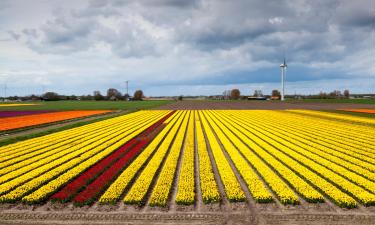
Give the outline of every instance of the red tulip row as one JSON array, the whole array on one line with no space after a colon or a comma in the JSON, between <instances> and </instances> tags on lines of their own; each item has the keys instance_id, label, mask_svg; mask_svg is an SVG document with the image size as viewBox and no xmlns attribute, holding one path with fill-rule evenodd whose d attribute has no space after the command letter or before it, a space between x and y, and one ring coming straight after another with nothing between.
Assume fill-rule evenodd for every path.
<instances>
[{"instance_id":1,"label":"red tulip row","mask_svg":"<svg viewBox=\"0 0 375 225\"><path fill-rule=\"evenodd\" d=\"M77 204L90 204L105 187L117 176L119 172L123 170L127 165L150 141L157 132L154 131L162 128L162 123L175 112L172 112L148 128L139 135L130 141L95 165L83 173L68 184L61 190L50 197L51 200L66 202L72 199ZM83 191L79 193L82 189Z\"/></svg>"},{"instance_id":2,"label":"red tulip row","mask_svg":"<svg viewBox=\"0 0 375 225\"><path fill-rule=\"evenodd\" d=\"M132 147L137 143L136 139L133 139L120 148L110 155L105 158L97 164L86 171L64 187L63 189L51 196L50 200L56 200L64 202L68 201L74 196L83 188L84 188L86 184L93 180L97 175L102 173L105 168L112 164L122 156Z\"/></svg>"},{"instance_id":3,"label":"red tulip row","mask_svg":"<svg viewBox=\"0 0 375 225\"><path fill-rule=\"evenodd\" d=\"M146 140L139 141L136 146L135 146L123 157L115 163L90 184L86 188L86 189L77 195L73 200L74 203L78 205L90 204L95 201L96 198L111 182L128 164L135 156L139 154L144 147L149 143L150 139L144 139Z\"/></svg>"}]
</instances>

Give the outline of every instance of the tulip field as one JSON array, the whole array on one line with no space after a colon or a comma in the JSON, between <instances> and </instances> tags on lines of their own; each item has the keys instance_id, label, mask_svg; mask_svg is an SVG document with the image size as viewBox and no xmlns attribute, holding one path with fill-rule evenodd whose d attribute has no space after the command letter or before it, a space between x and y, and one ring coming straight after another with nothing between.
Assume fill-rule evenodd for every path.
<instances>
[{"instance_id":1,"label":"tulip field","mask_svg":"<svg viewBox=\"0 0 375 225\"><path fill-rule=\"evenodd\" d=\"M6 131L24 128L36 126L46 124L80 118L90 116L108 113L112 112L112 110L77 110L75 111L63 111L59 112L39 111L0 111L0 131Z\"/></svg>"},{"instance_id":2,"label":"tulip field","mask_svg":"<svg viewBox=\"0 0 375 225\"><path fill-rule=\"evenodd\" d=\"M118 204L168 208L172 205L193 206L200 202L204 205L243 202L254 202L258 204L274 204L296 206L302 204L323 204L330 203L342 208L366 207L375 205L375 119L344 114L307 110L142 110L74 128L18 142L0 147L0 202L21 204L66 203L78 206L89 205L114 205Z\"/></svg>"}]
</instances>

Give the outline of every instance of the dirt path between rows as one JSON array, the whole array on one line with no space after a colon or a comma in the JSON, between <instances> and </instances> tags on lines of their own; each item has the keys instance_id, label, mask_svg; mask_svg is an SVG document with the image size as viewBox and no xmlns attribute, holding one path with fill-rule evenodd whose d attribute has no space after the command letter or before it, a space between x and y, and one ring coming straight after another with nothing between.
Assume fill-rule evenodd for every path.
<instances>
[{"instance_id":1,"label":"dirt path between rows","mask_svg":"<svg viewBox=\"0 0 375 225\"><path fill-rule=\"evenodd\" d=\"M23 225L44 225L65 224L116 225L165 224L208 224L217 225L221 224L232 225L311 225L373 225L375 220L375 213L373 212L358 210L341 210L338 212L327 212L319 210L309 210L303 211L284 208L270 211L257 209L253 212L248 210L212 211L189 211L181 212L159 211L152 211L124 210L123 206L119 205L103 208L103 206L99 206L95 208L76 208L69 205L62 209L49 206L39 207L31 206L19 207L16 209L0 210L0 225L12 225L16 224Z\"/></svg>"}]
</instances>

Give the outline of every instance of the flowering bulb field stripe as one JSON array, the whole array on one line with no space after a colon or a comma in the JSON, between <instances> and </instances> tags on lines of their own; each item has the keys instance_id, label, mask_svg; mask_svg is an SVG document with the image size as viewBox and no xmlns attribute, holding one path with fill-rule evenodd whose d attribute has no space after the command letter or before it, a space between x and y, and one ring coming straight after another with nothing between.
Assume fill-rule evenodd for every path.
<instances>
[{"instance_id":1,"label":"flowering bulb field stripe","mask_svg":"<svg viewBox=\"0 0 375 225\"><path fill-rule=\"evenodd\" d=\"M353 112L366 113L371 114L375 114L375 109L338 109L341 111Z\"/></svg>"},{"instance_id":2,"label":"flowering bulb field stripe","mask_svg":"<svg viewBox=\"0 0 375 225\"><path fill-rule=\"evenodd\" d=\"M372 180L375 180L375 175L373 172L375 169L374 165L363 161L340 152L341 151L336 151L332 149L334 146L330 148L324 146L308 140L301 137L298 132L294 132L294 129L284 129L280 127L276 129L272 126L266 125L263 120L256 121L262 123L257 126L260 128L267 127L270 131L274 131L274 134L278 136L287 140L287 141L295 144L314 154L317 154L339 165L341 165L352 171L356 172L356 173ZM347 161L344 163L343 162L343 160ZM251 119L255 119L253 116Z\"/></svg>"},{"instance_id":3,"label":"flowering bulb field stripe","mask_svg":"<svg viewBox=\"0 0 375 225\"><path fill-rule=\"evenodd\" d=\"M257 130L254 128L246 121L247 127L250 132L258 133L267 145L271 145L277 148L278 150L283 152L298 161L307 166L311 169L320 174L328 180L335 184L343 190L348 193L354 196L365 205L371 205L375 203L375 195L356 185L334 172L308 158L303 154L295 152L300 149L296 146L292 148L287 147L279 143L287 144L279 138L271 136L273 134L265 135L267 131L266 129ZM352 179L358 179L358 177L352 177L353 173L349 175ZM337 169L332 163L329 168L333 168ZM367 181L364 185L370 185Z\"/></svg>"},{"instance_id":4,"label":"flowering bulb field stripe","mask_svg":"<svg viewBox=\"0 0 375 225\"><path fill-rule=\"evenodd\" d=\"M212 151L218 171L224 187L226 195L229 201L235 202L238 201L245 201L245 194L241 188L239 183L224 154L214 134L209 125L202 112L200 110L199 114L200 118L202 124Z\"/></svg>"},{"instance_id":5,"label":"flowering bulb field stripe","mask_svg":"<svg viewBox=\"0 0 375 225\"><path fill-rule=\"evenodd\" d=\"M129 142L125 145L121 147L125 149L131 146L128 152L123 156L115 163L106 170L99 176L81 192L80 192L78 196L77 194L73 200L74 203L80 205L87 204L91 204L102 191L105 187L109 185L112 180L121 172L136 155L140 153L143 148L157 135L157 132L153 132L157 129L161 129L164 127L162 125L166 119L170 118L174 112L171 112L153 125L149 127L135 138L130 141L137 144L134 146ZM93 176L97 173L89 171L92 169L96 170L97 165L96 165L90 169L83 174L84 177L78 177L75 181L79 184L84 184L88 180L88 176ZM67 187L75 182L71 182ZM92 173L85 176L86 173Z\"/></svg>"},{"instance_id":6,"label":"flowering bulb field stripe","mask_svg":"<svg viewBox=\"0 0 375 225\"><path fill-rule=\"evenodd\" d=\"M165 137L173 127L176 121L178 121L181 115L180 111L174 114L169 118L173 117L172 118L165 128L164 128L142 152L120 175L110 186L103 195L99 198L99 203L115 203L121 196L125 190L136 175L137 173L148 160L151 156L156 150L159 145Z\"/></svg>"},{"instance_id":7,"label":"flowering bulb field stripe","mask_svg":"<svg viewBox=\"0 0 375 225\"><path fill-rule=\"evenodd\" d=\"M8 104L0 104L0 107L5 107L20 106L26 106L39 105L37 104L21 104L23 103L17 104L10 103Z\"/></svg>"},{"instance_id":8,"label":"flowering bulb field stripe","mask_svg":"<svg viewBox=\"0 0 375 225\"><path fill-rule=\"evenodd\" d=\"M129 130L129 126L124 126L122 130L121 128L115 130L113 133L105 133L98 137L96 142L83 147L78 146L78 150L71 154L64 156L59 159L29 172L17 178L6 183L0 185L0 192L4 193L24 183L25 184L17 188L6 195L1 196L0 199L5 200L9 197L10 202L14 198L16 198L12 196L21 196L26 193L30 190L42 184L46 179L50 179L58 175L59 173L64 172L76 164L98 153L106 147L126 136L133 133L139 129L142 124L137 123ZM124 128L129 131L124 132ZM34 177L37 177L30 181L28 181ZM159 115L160 113L154 113ZM67 160L68 157L71 160ZM6 177L2 176L1 178ZM44 174L44 172L48 172ZM42 174L42 176L38 176Z\"/></svg>"},{"instance_id":9,"label":"flowering bulb field stripe","mask_svg":"<svg viewBox=\"0 0 375 225\"><path fill-rule=\"evenodd\" d=\"M344 168L321 157L317 154L314 154L296 145L291 143L291 139L287 141L275 135L267 129L257 128L252 125L248 125L253 129L258 131L262 136L264 140L268 140L267 142L275 146L276 141L289 149L291 149L293 153L296 157L303 157L307 160L310 159L321 165L325 166L331 170L355 183L360 186L367 188L367 190L375 190L375 184L372 182ZM309 148L309 145L304 147ZM354 195L356 193L351 193ZM369 196L371 196L369 192ZM311 161L306 161L309 162ZM312 164L307 164L310 165Z\"/></svg>"},{"instance_id":10,"label":"flowering bulb field stripe","mask_svg":"<svg viewBox=\"0 0 375 225\"><path fill-rule=\"evenodd\" d=\"M39 204L47 200L56 200L64 202L71 202L77 205L91 204L96 201L101 204L113 204L120 200L127 204L134 204L166 207L168 204L193 205L196 199L202 199L205 204L221 201L223 195L231 202L246 201L245 188L255 202L264 203L275 201L284 204L305 204L303 199L311 203L324 202L326 198L341 207L352 208L360 204L366 206L375 205L375 130L372 123L365 118L323 112L303 110L179 110L175 111L159 110L146 110L125 115L0 147L0 202L22 202L30 204ZM176 190L176 196L172 195L172 190ZM223 187L220 193L218 184Z\"/></svg>"},{"instance_id":11,"label":"flowering bulb field stripe","mask_svg":"<svg viewBox=\"0 0 375 225\"><path fill-rule=\"evenodd\" d=\"M111 110L91 110L89 111L69 111L49 113L46 113L42 115L31 115L15 117L7 118L0 118L0 131L4 131L33 126L38 125L55 122L71 119L88 116L106 113L111 112Z\"/></svg>"},{"instance_id":12,"label":"flowering bulb field stripe","mask_svg":"<svg viewBox=\"0 0 375 225\"><path fill-rule=\"evenodd\" d=\"M234 123L236 128L240 131L238 134L242 133L247 136L247 139L243 139L250 148L256 151L258 151L257 154L264 158L268 160L267 155L271 155L290 168L296 172L299 176L303 177L311 183L311 184L319 189L340 206L349 208L356 207L357 203L354 199L336 187L332 184L321 177L314 172L310 170L310 168L301 164L282 152L276 148L270 145L266 142L253 133L251 131L244 122L244 120L239 120L231 115L228 115L228 118ZM273 167L277 170L279 168ZM257 147L258 144L261 148ZM256 142L256 145L252 144ZM291 183L293 185L297 184Z\"/></svg>"},{"instance_id":13,"label":"flowering bulb field stripe","mask_svg":"<svg viewBox=\"0 0 375 225\"><path fill-rule=\"evenodd\" d=\"M372 140L372 137L375 133L371 130L372 128L368 126L360 125L355 125L347 122L337 121L331 121L324 119L319 119L306 115L293 113L288 111L275 111L269 113L270 116L276 118L274 117L280 118L280 117L295 121L296 123L292 125L309 125L309 130L318 130L322 133L329 135L334 135L345 138L349 141L353 141L359 144L359 146L366 146L366 144L370 144ZM357 133L357 135L353 137L350 133ZM324 129L329 125L330 129ZM369 146L372 148L374 146Z\"/></svg>"},{"instance_id":14,"label":"flowering bulb field stripe","mask_svg":"<svg viewBox=\"0 0 375 225\"><path fill-rule=\"evenodd\" d=\"M92 131L88 130L85 137L85 135L79 137L79 139L74 138L68 141L62 141L62 145L60 144L56 146L52 146L45 148L42 152L36 151L4 162L0 163L0 176L9 172L15 172L16 169L20 168L24 168L25 165L33 166L35 168L46 163L54 160L59 158L64 155L71 152L75 149L70 147L75 146L83 143L85 141L93 141L93 139L102 133L113 130L122 125L123 126L120 122L116 126L102 127L105 129L96 129ZM131 123L133 121L129 120L129 122L125 123L126 125ZM35 162L36 164L30 165ZM141 116L137 119L142 118Z\"/></svg>"},{"instance_id":15,"label":"flowering bulb field stripe","mask_svg":"<svg viewBox=\"0 0 375 225\"><path fill-rule=\"evenodd\" d=\"M72 181L70 182L59 191L51 196L49 200L58 200L56 201L66 202L74 197L80 190L85 188L85 185L89 184L97 175L102 176L100 175L106 168L106 167L125 155L133 146L137 144L136 138L128 142L120 148L102 160L98 163L81 174Z\"/></svg>"},{"instance_id":16,"label":"flowering bulb field stripe","mask_svg":"<svg viewBox=\"0 0 375 225\"><path fill-rule=\"evenodd\" d=\"M184 152L182 158L181 170L178 181L178 185L177 189L176 200L175 200L177 204L188 205L194 204L195 196L195 192L194 169L194 165L195 143L195 133L194 128L195 120L194 116L195 112L192 111L189 118L188 127L186 135L186 140L184 146Z\"/></svg>"},{"instance_id":17,"label":"flowering bulb field stripe","mask_svg":"<svg viewBox=\"0 0 375 225\"><path fill-rule=\"evenodd\" d=\"M123 126L113 130L113 133L104 133L89 142L93 144L87 145L88 144L74 146L75 151L71 153L66 155L62 155L59 159L52 162L44 165L21 176L16 179L10 181L1 185L0 186L0 193L4 193L9 190L47 171L71 159L75 159L75 157L80 155L86 152L100 144L111 138L111 135L115 135L118 133L123 132L124 128L128 129L127 126ZM13 171L15 172L0 177L0 181L3 182L18 175L13 173L16 173L20 171ZM28 170L27 166L21 169L23 170ZM29 166L33 166L32 164Z\"/></svg>"},{"instance_id":18,"label":"flowering bulb field stripe","mask_svg":"<svg viewBox=\"0 0 375 225\"><path fill-rule=\"evenodd\" d=\"M291 184L293 188L304 197L308 202L320 202L323 200L322 196L309 185L296 175L288 168L283 165L270 155L265 153L260 147L250 140L243 134L238 129L235 123L228 121L223 115L219 116L222 128L231 140L241 152L255 168L265 181L275 193L282 204L294 204L298 203L298 198L280 178L253 152L257 152L263 159L267 159L268 164L274 168L281 176Z\"/></svg>"},{"instance_id":19,"label":"flowering bulb field stripe","mask_svg":"<svg viewBox=\"0 0 375 225\"><path fill-rule=\"evenodd\" d=\"M220 201L221 199L216 181L214 175L210 159L208 153L207 148L207 144L204 136L202 127L199 118L198 112L195 110L195 124L197 143L197 148L199 167L199 172L200 184L203 202L207 204L207 203L216 202Z\"/></svg>"},{"instance_id":20,"label":"flowering bulb field stripe","mask_svg":"<svg viewBox=\"0 0 375 225\"><path fill-rule=\"evenodd\" d=\"M73 200L74 203L80 205L87 204L91 204L95 199L101 192L117 174L123 170L128 164L142 149L145 146L149 143L149 140L142 140L130 149L129 152L122 157L108 169L90 184L81 192L77 195L75 197Z\"/></svg>"},{"instance_id":21,"label":"flowering bulb field stripe","mask_svg":"<svg viewBox=\"0 0 375 225\"><path fill-rule=\"evenodd\" d=\"M179 119L175 125L158 148L156 152L145 168L139 176L125 197L123 201L128 204L140 204L143 202L146 195L150 187L151 183L156 175L157 170L161 167L161 164L171 146L172 152L171 157L174 158L173 149L176 149L179 145L181 137L183 137L187 121L186 116L187 111L184 111ZM173 142L176 136L176 142ZM168 172L174 172L173 170ZM162 175L158 176L162 178ZM169 190L163 190L167 192ZM172 160L169 161L172 163ZM177 149L178 151L181 149Z\"/></svg>"},{"instance_id":22,"label":"flowering bulb field stripe","mask_svg":"<svg viewBox=\"0 0 375 225\"><path fill-rule=\"evenodd\" d=\"M65 168L64 169L65 172L56 178L54 171L49 171L53 174L44 174L43 176L52 175L49 177L54 177L54 179L30 194L22 198L22 202L33 203L37 203L47 198L59 188L80 174L84 171L98 162L103 158L110 154L127 142L136 136L151 125L166 115L164 112L161 116L159 113L157 118L154 117L152 120L148 120L134 128L128 132L122 133L116 136L111 140L101 146L94 149L98 151L96 151L87 159L82 160L73 167ZM38 187L39 187L41 183L46 183L41 180L40 183L34 180L31 182L39 184Z\"/></svg>"},{"instance_id":23,"label":"flowering bulb field stripe","mask_svg":"<svg viewBox=\"0 0 375 225\"><path fill-rule=\"evenodd\" d=\"M228 154L232 160L235 166L244 180L252 196L256 202L269 202L273 201L272 196L266 187L246 161L231 142L235 143L239 140L229 131L216 120L210 115L204 112L204 114L223 146L225 150ZM271 185L275 190L278 195L280 199L283 199L282 203L296 203L298 200L297 196L289 189L286 184L268 169L269 173L267 178L270 178L273 182ZM273 184L277 184L277 188L276 185L272 185Z\"/></svg>"},{"instance_id":24,"label":"flowering bulb field stripe","mask_svg":"<svg viewBox=\"0 0 375 225\"><path fill-rule=\"evenodd\" d=\"M40 114L44 113L55 112L52 110L36 110L32 111L0 111L0 118L6 118L18 116L31 115Z\"/></svg>"},{"instance_id":25,"label":"flowering bulb field stripe","mask_svg":"<svg viewBox=\"0 0 375 225\"><path fill-rule=\"evenodd\" d=\"M7 153L7 155L16 153L17 154L21 153L26 153L32 151L38 150L60 142L61 141L68 140L72 137L75 137L76 135L81 133L83 134L85 133L81 131L89 130L87 129L97 128L105 124L108 126L118 122L119 119L125 120L129 118L135 117L136 115L140 115L141 112L135 112L137 113L127 114L123 116L112 118L78 127L58 132L39 137L30 139L12 144L0 147L0 152L2 156L6 154L3 153ZM27 147L27 149L24 148Z\"/></svg>"},{"instance_id":26,"label":"flowering bulb field stripe","mask_svg":"<svg viewBox=\"0 0 375 225\"><path fill-rule=\"evenodd\" d=\"M359 124L351 123L348 121L343 121L335 120L327 118L321 118L294 112L292 111L276 111L271 113L280 114L290 117L289 118L301 119L304 122L315 122L315 125L319 125L319 127L329 126L332 127L332 130L340 132L340 135L343 135L348 137L353 140L357 140L356 138L348 136L344 131L347 130L351 132L361 132L357 134L359 138L369 141L371 141L371 137L375 134L375 132L372 126L370 126L363 124ZM331 130L327 130L323 132L331 132Z\"/></svg>"},{"instance_id":27,"label":"flowering bulb field stripe","mask_svg":"<svg viewBox=\"0 0 375 225\"><path fill-rule=\"evenodd\" d=\"M9 159L17 160L21 156L33 156L39 153L42 153L52 149L61 148L64 146L74 145L81 139L87 137L88 134L93 134L101 132L104 130L110 129L111 126L117 126L123 123L130 123L137 120L136 118L121 118L116 122L107 123L103 124L98 124L95 126L81 130L77 130L77 131L67 135L65 131L59 132L56 138L50 138L46 135L44 139L45 144L40 147L36 148L30 148L28 144L26 144L22 147L25 149L17 151L20 152L9 156L5 156L1 157L5 162L3 163L8 163ZM142 117L147 116L146 112Z\"/></svg>"},{"instance_id":28,"label":"flowering bulb field stripe","mask_svg":"<svg viewBox=\"0 0 375 225\"><path fill-rule=\"evenodd\" d=\"M315 116L327 118L332 119L346 120L346 121L363 123L368 124L375 124L375 119L369 118L360 117L348 115L345 115L337 113L331 113L319 111L307 110L288 110L288 111L296 113L299 113L311 116Z\"/></svg>"},{"instance_id":29,"label":"flowering bulb field stripe","mask_svg":"<svg viewBox=\"0 0 375 225\"><path fill-rule=\"evenodd\" d=\"M142 132L113 153L80 175L72 181L61 190L49 198L53 200L65 201L69 200L76 195L79 190L86 189L75 197L74 201L80 205L85 204L89 204L92 200L111 179L122 170L133 157L141 151L144 146L148 144L149 140L140 140L143 136L147 135L156 128L168 117L174 112L171 112ZM86 187L87 183L89 186ZM93 182L89 184L92 180Z\"/></svg>"},{"instance_id":30,"label":"flowering bulb field stripe","mask_svg":"<svg viewBox=\"0 0 375 225\"><path fill-rule=\"evenodd\" d=\"M2 169L1 172L4 173L8 173L5 175L0 177L0 184L1 184L23 174L27 177L32 177L30 173L25 174L30 171L34 172L36 176L37 175L43 172L44 167L46 171L55 166L62 164L68 160L74 158L81 153L76 151L82 148L87 148L88 146L95 147L95 145L99 144L98 140L100 140L108 134L111 134L107 131L102 133L98 133L99 135L94 134L89 136L87 140L82 140L85 142L79 143L73 146L71 145L67 145L67 149L63 148L57 153L52 156L46 158L35 163L31 163L26 160L23 162ZM109 132L122 131L126 131L131 128L130 124L126 123L119 126L114 126ZM31 171L37 167L39 169L36 171Z\"/></svg>"},{"instance_id":31,"label":"flowering bulb field stripe","mask_svg":"<svg viewBox=\"0 0 375 225\"><path fill-rule=\"evenodd\" d=\"M371 170L373 170L375 160L371 158L371 154L358 149L349 145L350 141L345 139L346 141L346 145L333 141L329 140L329 134L320 134L321 132L319 130L315 131L311 131L308 125L304 124L300 124L296 126L290 124L295 122L293 119L289 120L286 118L284 118L285 122L281 123L285 125L288 124L288 127L293 128L288 130L288 132L293 133L296 137L300 137L302 139L306 142L307 140L311 145L311 142L320 147L325 149L329 148L334 149L329 152L333 154L344 157L344 155L348 155L354 162L356 157L357 158L359 165ZM272 120L271 116L266 118L271 121L279 121L278 119ZM335 137L331 135L331 139L336 138L337 141L341 138ZM299 127L304 127L302 129ZM282 129L282 127L279 128Z\"/></svg>"},{"instance_id":32,"label":"flowering bulb field stripe","mask_svg":"<svg viewBox=\"0 0 375 225\"><path fill-rule=\"evenodd\" d=\"M332 126L328 125L320 127L318 127L313 123L301 122L304 118L294 118L287 115L281 114L277 114L276 113L277 117L273 117L273 113L270 113L269 119L274 121L280 120L281 117L284 120L279 122L282 124L290 123L288 126L292 127L296 130L298 130L306 135L306 138L312 137L312 140L318 140L322 141L321 144L327 143L331 146L335 146L349 150L362 155L362 157L365 155L372 158L374 157L374 153L368 148L366 143L364 147L363 144L358 144L363 143L358 135L356 135L359 131L353 132L346 128L346 132L351 135L351 138L344 137L340 136L340 132L344 132L344 128L340 131L328 132L327 126L331 129ZM356 138L359 140L359 143L354 143L353 142L352 138Z\"/></svg>"},{"instance_id":33,"label":"flowering bulb field stripe","mask_svg":"<svg viewBox=\"0 0 375 225\"><path fill-rule=\"evenodd\" d=\"M375 134L375 132L367 136L363 135L366 129L351 130L347 123L342 126L338 126L337 128L332 124L323 124L315 122L306 118L308 116L299 116L300 120L297 120L296 116L291 116L284 112L283 117L293 118L291 119L295 120L299 124L303 123L305 125L310 124L309 130L317 130L322 133L332 136L339 137L344 139L348 142L350 142L352 147L356 147L364 151L374 153L373 138L372 138ZM329 129L324 129L329 125L331 125ZM346 144L342 140L341 143ZM351 134L357 134L354 136Z\"/></svg>"},{"instance_id":34,"label":"flowering bulb field stripe","mask_svg":"<svg viewBox=\"0 0 375 225\"><path fill-rule=\"evenodd\" d=\"M191 112L187 112L184 116L184 119L172 145L164 164L162 167L155 185L152 191L149 201L149 205L154 206L166 206L167 202L172 186L177 166L178 160L180 156L181 150L183 143L188 123ZM148 167L147 166L145 170L146 172Z\"/></svg>"},{"instance_id":35,"label":"flowering bulb field stripe","mask_svg":"<svg viewBox=\"0 0 375 225\"><path fill-rule=\"evenodd\" d=\"M48 147L57 144L61 141L68 140L78 135L84 135L86 130L94 130L100 128L105 128L104 124L108 126L119 123L135 116L128 116L132 114L128 114L123 116L119 119L118 117L106 120L101 121L94 123L62 131L40 137L30 139L1 147L0 148L3 154L6 152L7 155L14 154L18 154L21 152L25 153Z\"/></svg>"}]
</instances>

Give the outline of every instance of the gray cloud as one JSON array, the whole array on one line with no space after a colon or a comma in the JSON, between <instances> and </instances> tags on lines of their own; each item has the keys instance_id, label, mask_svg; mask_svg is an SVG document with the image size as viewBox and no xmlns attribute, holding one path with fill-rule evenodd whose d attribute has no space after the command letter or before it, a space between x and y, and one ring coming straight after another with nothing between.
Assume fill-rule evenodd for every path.
<instances>
[{"instance_id":1,"label":"gray cloud","mask_svg":"<svg viewBox=\"0 0 375 225\"><path fill-rule=\"evenodd\" d=\"M83 60L94 61L110 69L99 72L89 71L100 76L107 76L112 82L117 82L115 78L119 74L125 74L135 80L145 80L145 86L157 81L159 85L186 83L194 85L201 83L206 85L215 84L257 82L278 82L272 73L278 74L278 64L285 54L295 71L291 70L290 79L296 81L330 79L351 79L347 76L366 77L375 75L374 40L375 8L370 0L318 0L314 1L304 0L236 0L232 1L204 0L187 1L183 0L93 0L76 7L68 7L72 2L67 1L67 7L61 8L57 5L56 10L49 18L40 22L39 26L33 27L27 26L11 30L6 34L19 43L23 44L42 57L58 59L57 65L66 68L70 65L75 68L77 76L87 71L74 63ZM366 57L366 60L353 57L355 56Z\"/></svg>"}]
</instances>

